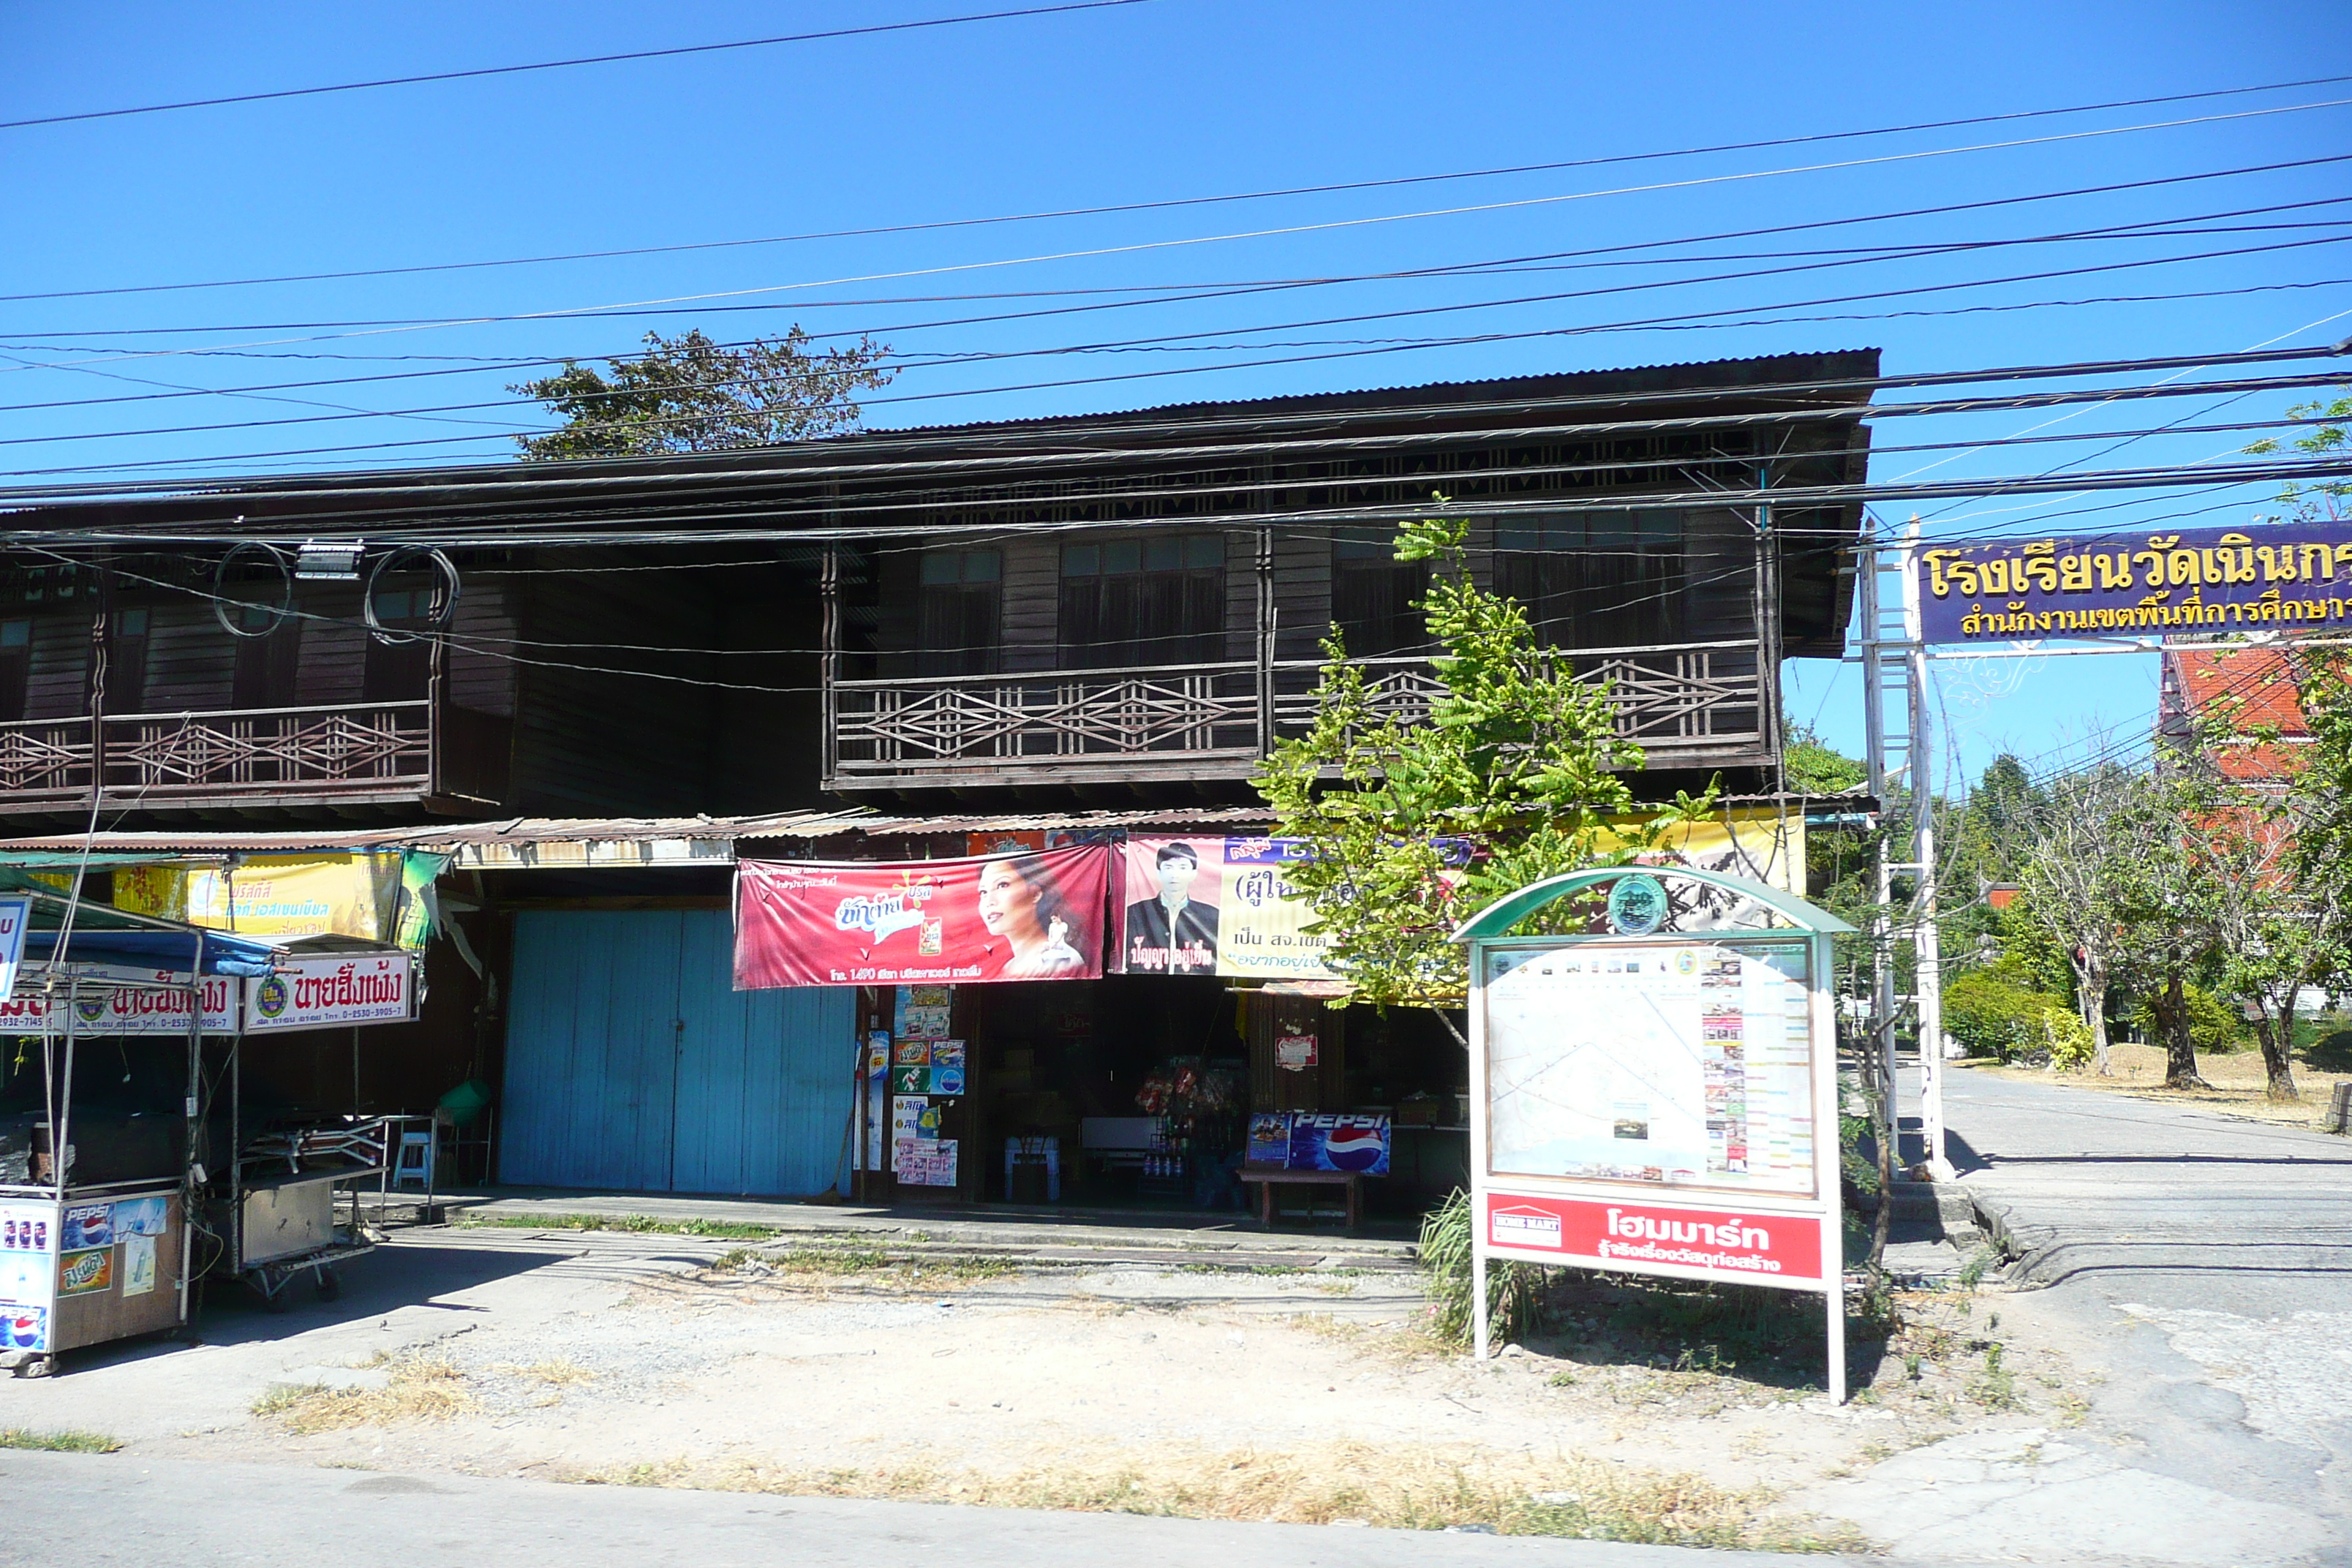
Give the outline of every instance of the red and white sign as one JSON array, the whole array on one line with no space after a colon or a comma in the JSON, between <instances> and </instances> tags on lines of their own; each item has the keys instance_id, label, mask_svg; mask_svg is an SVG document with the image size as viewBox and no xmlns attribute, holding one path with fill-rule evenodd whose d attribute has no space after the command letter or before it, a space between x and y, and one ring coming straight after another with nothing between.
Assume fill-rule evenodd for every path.
<instances>
[{"instance_id":1,"label":"red and white sign","mask_svg":"<svg viewBox=\"0 0 2352 1568\"><path fill-rule=\"evenodd\" d=\"M912 863L739 862L737 879L735 984L738 989L822 985L1088 979L1101 976L1110 849L1100 845Z\"/></svg>"},{"instance_id":2,"label":"red and white sign","mask_svg":"<svg viewBox=\"0 0 2352 1568\"><path fill-rule=\"evenodd\" d=\"M1524 1195L1488 1191L1484 1194L1487 1246L1494 1254L1549 1263L1813 1289L1822 1289L1822 1222L1818 1215L1764 1214L1748 1208L1695 1207L1619 1201Z\"/></svg>"},{"instance_id":3,"label":"red and white sign","mask_svg":"<svg viewBox=\"0 0 2352 1568\"><path fill-rule=\"evenodd\" d=\"M247 1027L248 1033L404 1021L414 1016L414 974L411 955L402 952L280 959L277 973L246 982Z\"/></svg>"},{"instance_id":4,"label":"red and white sign","mask_svg":"<svg viewBox=\"0 0 2352 1568\"><path fill-rule=\"evenodd\" d=\"M132 1034L186 1035L190 1021L190 997L184 984L153 986L94 984L85 980L71 1005L75 1033L88 1035ZM0 1034L44 1032L45 1020L50 1032L64 1033L69 1006L60 988L52 1005L44 992L28 992L0 1003ZM228 1034L236 1030L236 981L224 976L205 976L200 988L204 1033Z\"/></svg>"}]
</instances>

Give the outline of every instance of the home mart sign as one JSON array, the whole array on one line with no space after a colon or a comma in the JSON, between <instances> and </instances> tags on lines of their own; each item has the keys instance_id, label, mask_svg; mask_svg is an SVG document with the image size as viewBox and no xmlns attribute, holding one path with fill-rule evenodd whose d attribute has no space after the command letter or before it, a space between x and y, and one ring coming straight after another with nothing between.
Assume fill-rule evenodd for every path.
<instances>
[{"instance_id":1,"label":"home mart sign","mask_svg":"<svg viewBox=\"0 0 2352 1568\"><path fill-rule=\"evenodd\" d=\"M1498 900L1454 933L1470 947L1474 1300L1477 1354L1490 1348L1484 1276L1491 1258L1819 1292L1824 1296L1831 1391L1844 1397L1842 1230L1836 1163L1834 1019L1825 984L1831 936L1851 928L1779 889L1721 874L1662 867L1594 871L1554 879ZM1585 907L1585 935L1516 937L1504 934L1539 909L1565 900Z\"/></svg>"}]
</instances>

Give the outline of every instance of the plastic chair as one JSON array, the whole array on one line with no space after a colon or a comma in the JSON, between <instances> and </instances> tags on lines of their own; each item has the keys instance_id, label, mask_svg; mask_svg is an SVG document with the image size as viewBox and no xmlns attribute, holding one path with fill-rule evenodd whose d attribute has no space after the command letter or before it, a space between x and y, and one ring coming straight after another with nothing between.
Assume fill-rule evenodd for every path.
<instances>
[{"instance_id":1,"label":"plastic chair","mask_svg":"<svg viewBox=\"0 0 2352 1568\"><path fill-rule=\"evenodd\" d=\"M406 1188L413 1182L416 1190L429 1194L433 1188L436 1136L432 1130L404 1131L401 1133L397 1160L393 1174L392 1186L396 1190Z\"/></svg>"}]
</instances>

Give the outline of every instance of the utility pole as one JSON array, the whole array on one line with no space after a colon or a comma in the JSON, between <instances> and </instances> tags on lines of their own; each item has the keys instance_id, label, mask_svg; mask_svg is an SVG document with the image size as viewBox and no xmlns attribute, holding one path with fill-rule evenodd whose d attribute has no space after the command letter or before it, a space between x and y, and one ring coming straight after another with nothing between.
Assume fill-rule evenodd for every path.
<instances>
[{"instance_id":1,"label":"utility pole","mask_svg":"<svg viewBox=\"0 0 2352 1568\"><path fill-rule=\"evenodd\" d=\"M1899 547L1873 547L1858 563L1869 783L1885 819L1899 788L1911 792L1911 828L1907 847L1899 855L1892 835L1881 834L1875 869L1876 914L1873 925L1873 994L1871 1038L1885 1122L1899 1159L1900 1119L1896 1080L1895 1027L1898 1016L1896 942L1906 937L1912 945L1922 1074L1922 1123L1928 1172L1937 1179L1951 1178L1943 1138L1940 995L1930 712L1927 705L1927 658L1915 569L1921 532L1914 517ZM1907 874L1916 888L1907 918L1898 921L1894 907L1896 880Z\"/></svg>"}]
</instances>

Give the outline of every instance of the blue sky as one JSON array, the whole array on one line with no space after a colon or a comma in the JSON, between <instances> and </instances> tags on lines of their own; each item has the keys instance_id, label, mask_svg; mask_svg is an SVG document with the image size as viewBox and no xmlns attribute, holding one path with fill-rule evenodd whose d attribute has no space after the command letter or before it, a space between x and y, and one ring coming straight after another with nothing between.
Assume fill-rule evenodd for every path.
<instances>
[{"instance_id":1,"label":"blue sky","mask_svg":"<svg viewBox=\"0 0 2352 1568\"><path fill-rule=\"evenodd\" d=\"M626 352L645 331L875 332L916 363L868 413L874 425L921 424L1812 349L1880 346L1893 373L2237 349L2352 334L2352 251L2327 227L2342 207L2244 213L2352 195L2346 163L1702 246L1699 237L2352 153L2352 81L2228 99L1734 153L1302 196L626 258L301 283L0 302L0 468L106 477L498 459L534 411L500 402L515 360ZM1118 9L0 132L1 293L15 296L798 235L1644 153L2352 73L2339 5L1689 5L1151 2ZM934 16L980 6L810 4L12 7L0 14L0 119ZM1966 773L2005 747L2053 765L2095 732L2142 733L2154 705L2153 660L2136 656L1951 668L1940 696ZM1878 478L2210 458L2249 437L2221 433L2143 438L2094 461L2100 444L1881 455ZM1392 271L1671 240L1637 264L1346 284L1139 305L1144 291ZM1934 532L2053 529L2100 497L1944 502L1921 509ZM2233 234L2075 240L1905 258L1783 253L1996 240L2189 217ZM1791 670L1791 712L1858 745L1859 683L1825 664ZM2259 492L2147 495L2096 519L2237 522L2259 510ZM1882 424L1879 446L2009 437L2057 416L2047 411ZM2197 401L2092 408L2042 434L2137 431L2205 408ZM2297 247L2015 282L2021 275L2293 242ZM2263 417L2291 400L2263 393L2207 417ZM1801 300L1954 284L1937 292L1826 306ZM1680 329L1604 330L1635 319L1712 313ZM33 408L194 387L195 397ZM1324 319L1466 305L1473 310L1340 323ZM1424 348L1395 339L1543 333ZM257 393L257 384L436 374ZM2044 303L2156 293L2202 296L2126 303ZM1190 342L1040 353L1191 332ZM370 416L252 428L358 409Z\"/></svg>"}]
</instances>

